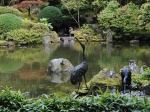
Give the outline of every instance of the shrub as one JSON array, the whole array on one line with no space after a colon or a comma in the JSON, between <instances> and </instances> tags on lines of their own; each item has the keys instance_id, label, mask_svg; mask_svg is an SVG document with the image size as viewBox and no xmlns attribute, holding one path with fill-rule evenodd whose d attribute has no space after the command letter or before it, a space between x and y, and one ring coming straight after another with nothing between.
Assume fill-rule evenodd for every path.
<instances>
[{"instance_id":1,"label":"shrub","mask_svg":"<svg viewBox=\"0 0 150 112\"><path fill-rule=\"evenodd\" d=\"M0 93L0 110L4 112L8 112L17 111L19 107L20 108L21 108L23 103L25 99L25 95L24 97L19 90L18 92L15 91L11 91L11 88L6 87L5 90L1 90Z\"/></svg>"},{"instance_id":2,"label":"shrub","mask_svg":"<svg viewBox=\"0 0 150 112\"><path fill-rule=\"evenodd\" d=\"M142 75L142 79L149 80L150 80L150 68L148 68Z\"/></svg>"},{"instance_id":3,"label":"shrub","mask_svg":"<svg viewBox=\"0 0 150 112\"><path fill-rule=\"evenodd\" d=\"M6 38L7 40L12 39L14 40L16 44L22 43L33 44L37 44L42 43L43 38L44 36L44 32L39 32L42 30L38 31L40 30L36 30L30 29L32 30L24 29L16 29L18 30L14 30L10 32L7 32L6 34Z\"/></svg>"},{"instance_id":4,"label":"shrub","mask_svg":"<svg viewBox=\"0 0 150 112\"><path fill-rule=\"evenodd\" d=\"M51 26L57 27L61 26L62 21L61 16L62 18L62 14L61 11L56 7L52 6L48 6L44 8L39 12L39 17L38 15L39 20L43 18L47 18L48 19L48 23L51 23L53 25Z\"/></svg>"},{"instance_id":5,"label":"shrub","mask_svg":"<svg viewBox=\"0 0 150 112\"><path fill-rule=\"evenodd\" d=\"M52 27L51 23L48 23L48 19L44 18L41 18L43 19L39 19L41 20L38 22L43 23L51 30L53 29L53 25Z\"/></svg>"},{"instance_id":6,"label":"shrub","mask_svg":"<svg viewBox=\"0 0 150 112\"><path fill-rule=\"evenodd\" d=\"M110 27L114 33L113 33L115 38L128 37L129 37L133 38L139 30L140 29L138 23L138 10L139 12L138 6L134 5L136 4L130 3L128 4L120 8L119 9L119 4L114 1L112 1L108 3L106 8L102 11L100 13L98 17L99 22L102 27L108 28Z\"/></svg>"},{"instance_id":7,"label":"shrub","mask_svg":"<svg viewBox=\"0 0 150 112\"><path fill-rule=\"evenodd\" d=\"M35 24L34 25L31 29L32 30L36 30L37 32L46 33L44 32L49 32L49 28L47 27L48 26L43 23L37 23Z\"/></svg>"},{"instance_id":8,"label":"shrub","mask_svg":"<svg viewBox=\"0 0 150 112\"><path fill-rule=\"evenodd\" d=\"M7 90L0 91L0 110L3 112L49 112L149 112L150 110L150 103L146 97L141 98L131 95L120 95L119 93L113 94L109 93L106 89L106 92L102 93L101 91L101 95L94 96L94 95L87 97L83 97L78 99L70 98L72 97L66 98L61 98L61 99L51 95L46 95L44 94L40 97L32 99L25 99L21 93L19 92L15 92L8 88L5 89Z\"/></svg>"},{"instance_id":9,"label":"shrub","mask_svg":"<svg viewBox=\"0 0 150 112\"><path fill-rule=\"evenodd\" d=\"M34 23L31 21L26 19L22 21L24 22L23 23L22 28L10 31L6 33L5 32L6 40L7 40L11 39L15 41L16 44L23 43L31 44L35 44L42 43L43 38L45 35L45 34L49 32L49 30L48 26L43 23Z\"/></svg>"},{"instance_id":10,"label":"shrub","mask_svg":"<svg viewBox=\"0 0 150 112\"><path fill-rule=\"evenodd\" d=\"M4 14L0 15L0 33L4 33L12 30L20 28L22 25L22 20L18 17L12 14L8 13L9 14Z\"/></svg>"},{"instance_id":11,"label":"shrub","mask_svg":"<svg viewBox=\"0 0 150 112\"><path fill-rule=\"evenodd\" d=\"M6 6L0 6L0 14L10 13L16 15L17 16L21 16L21 12L19 10L12 7Z\"/></svg>"},{"instance_id":12,"label":"shrub","mask_svg":"<svg viewBox=\"0 0 150 112\"><path fill-rule=\"evenodd\" d=\"M149 23L150 19L150 3L146 3L142 5L140 9L140 13L138 14L140 14L138 18L139 20L139 24L142 26L147 25L145 24Z\"/></svg>"},{"instance_id":13,"label":"shrub","mask_svg":"<svg viewBox=\"0 0 150 112\"><path fill-rule=\"evenodd\" d=\"M22 28L29 29L30 29L35 25L33 24L36 24L31 21L27 19L24 19L23 22Z\"/></svg>"}]
</instances>

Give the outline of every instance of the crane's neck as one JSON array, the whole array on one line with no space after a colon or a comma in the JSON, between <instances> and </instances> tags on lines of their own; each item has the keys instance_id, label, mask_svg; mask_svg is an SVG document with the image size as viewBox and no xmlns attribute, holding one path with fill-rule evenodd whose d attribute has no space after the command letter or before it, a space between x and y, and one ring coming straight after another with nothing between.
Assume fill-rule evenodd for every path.
<instances>
[{"instance_id":1,"label":"crane's neck","mask_svg":"<svg viewBox=\"0 0 150 112\"><path fill-rule=\"evenodd\" d=\"M85 49L83 49L83 61L86 61L85 53Z\"/></svg>"},{"instance_id":2,"label":"crane's neck","mask_svg":"<svg viewBox=\"0 0 150 112\"><path fill-rule=\"evenodd\" d=\"M75 37L77 41L78 41L81 46L83 50L83 61L85 61L86 60L85 55L85 45L83 44Z\"/></svg>"}]
</instances>

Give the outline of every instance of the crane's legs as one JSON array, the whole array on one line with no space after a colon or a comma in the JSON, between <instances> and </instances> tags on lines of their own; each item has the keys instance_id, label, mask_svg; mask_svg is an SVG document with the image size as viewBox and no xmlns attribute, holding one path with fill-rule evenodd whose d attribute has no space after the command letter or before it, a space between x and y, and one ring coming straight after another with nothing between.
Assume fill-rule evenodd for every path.
<instances>
[{"instance_id":1,"label":"crane's legs","mask_svg":"<svg viewBox=\"0 0 150 112\"><path fill-rule=\"evenodd\" d=\"M77 92L79 91L80 83L79 83L78 87L78 91Z\"/></svg>"},{"instance_id":2,"label":"crane's legs","mask_svg":"<svg viewBox=\"0 0 150 112\"><path fill-rule=\"evenodd\" d=\"M87 90L88 88L86 83L86 79L84 74L84 79Z\"/></svg>"}]
</instances>

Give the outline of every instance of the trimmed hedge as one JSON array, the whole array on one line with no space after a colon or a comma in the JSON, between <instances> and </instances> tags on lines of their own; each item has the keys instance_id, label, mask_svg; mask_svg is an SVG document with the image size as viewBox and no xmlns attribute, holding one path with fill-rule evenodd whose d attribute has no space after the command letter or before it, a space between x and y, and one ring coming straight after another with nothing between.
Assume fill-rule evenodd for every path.
<instances>
[{"instance_id":1,"label":"trimmed hedge","mask_svg":"<svg viewBox=\"0 0 150 112\"><path fill-rule=\"evenodd\" d=\"M8 13L6 14L1 14L0 17L0 33L4 33L12 30L20 28L22 25L22 20L20 18L13 14Z\"/></svg>"},{"instance_id":2,"label":"trimmed hedge","mask_svg":"<svg viewBox=\"0 0 150 112\"><path fill-rule=\"evenodd\" d=\"M51 26L57 27L61 26L62 22L62 13L59 8L52 6L48 6L46 7L40 11L38 18L39 20L43 18L47 18L48 19L48 23L51 23L53 25Z\"/></svg>"}]
</instances>

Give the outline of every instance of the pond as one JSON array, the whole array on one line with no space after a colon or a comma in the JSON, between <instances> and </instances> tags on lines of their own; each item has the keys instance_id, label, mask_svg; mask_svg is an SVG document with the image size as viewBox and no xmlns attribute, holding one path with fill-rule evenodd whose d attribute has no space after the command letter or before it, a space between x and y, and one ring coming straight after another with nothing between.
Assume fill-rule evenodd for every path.
<instances>
[{"instance_id":1,"label":"pond","mask_svg":"<svg viewBox=\"0 0 150 112\"><path fill-rule=\"evenodd\" d=\"M12 88L14 90L19 90L24 93L29 97L36 97L42 94L55 94L59 96L65 96L71 94L76 88L77 90L78 85L72 85L69 79L71 77L67 75L61 76L53 76L47 74L47 68L49 63L52 59L59 58L63 58L67 59L75 66L82 61L82 48L78 43L73 41L66 42L57 44L52 44L48 46L20 47L15 47L14 49L10 48L0 48L0 90L7 86ZM115 69L116 73L119 73L119 70L126 65L128 65L129 60L135 60L140 68L143 64L144 65L150 66L150 46L146 44L144 45L135 45L135 46L128 44L107 44L109 45L98 43L86 43L86 52L85 52L89 68L86 74L86 80L88 81L102 69L107 67ZM60 78L61 82L53 82L54 78ZM84 82L81 83L84 84Z\"/></svg>"}]
</instances>

